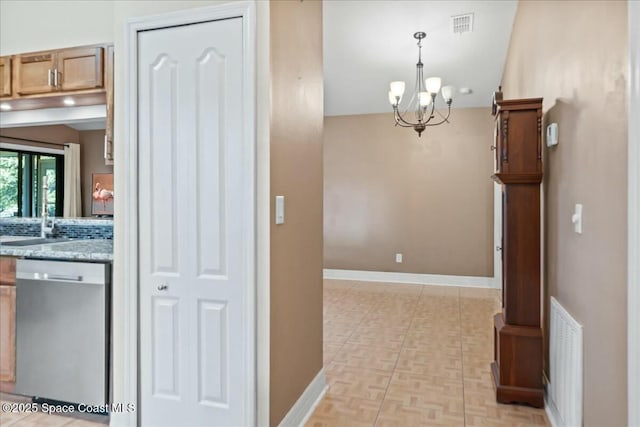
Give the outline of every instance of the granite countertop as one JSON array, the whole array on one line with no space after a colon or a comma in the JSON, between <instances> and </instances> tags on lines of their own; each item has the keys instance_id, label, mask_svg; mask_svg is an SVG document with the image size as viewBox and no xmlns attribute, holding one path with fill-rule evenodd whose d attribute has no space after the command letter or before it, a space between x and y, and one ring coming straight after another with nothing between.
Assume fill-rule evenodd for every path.
<instances>
[{"instance_id":1,"label":"granite countertop","mask_svg":"<svg viewBox=\"0 0 640 427\"><path fill-rule=\"evenodd\" d=\"M113 241L104 239L78 239L57 243L39 244L24 246L8 246L0 243L0 255L21 257L50 259L73 260L108 261L113 261ZM19 239L10 239L3 238L2 241L17 240Z\"/></svg>"}]
</instances>

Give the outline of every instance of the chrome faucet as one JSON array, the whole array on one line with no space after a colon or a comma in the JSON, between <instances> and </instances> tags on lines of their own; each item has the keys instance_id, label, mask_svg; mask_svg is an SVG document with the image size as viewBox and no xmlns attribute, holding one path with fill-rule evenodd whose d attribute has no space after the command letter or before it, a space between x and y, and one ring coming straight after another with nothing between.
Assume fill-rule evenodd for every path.
<instances>
[{"instance_id":1,"label":"chrome faucet","mask_svg":"<svg viewBox=\"0 0 640 427\"><path fill-rule=\"evenodd\" d=\"M48 226L48 215L47 211L48 203L48 188L47 175L43 176L42 195L42 211L41 234L41 238L46 238L52 235L54 231L55 227L55 220L53 217L51 220L51 227Z\"/></svg>"}]
</instances>

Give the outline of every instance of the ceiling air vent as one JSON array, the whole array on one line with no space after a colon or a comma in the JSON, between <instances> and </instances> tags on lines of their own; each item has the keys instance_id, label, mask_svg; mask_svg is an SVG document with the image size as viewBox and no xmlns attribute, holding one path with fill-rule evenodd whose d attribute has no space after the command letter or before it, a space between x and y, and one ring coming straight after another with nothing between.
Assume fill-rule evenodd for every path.
<instances>
[{"instance_id":1,"label":"ceiling air vent","mask_svg":"<svg viewBox=\"0 0 640 427\"><path fill-rule=\"evenodd\" d=\"M473 13L469 13L467 14L457 15L451 17L451 29L454 34L461 34L471 32L473 31Z\"/></svg>"}]
</instances>

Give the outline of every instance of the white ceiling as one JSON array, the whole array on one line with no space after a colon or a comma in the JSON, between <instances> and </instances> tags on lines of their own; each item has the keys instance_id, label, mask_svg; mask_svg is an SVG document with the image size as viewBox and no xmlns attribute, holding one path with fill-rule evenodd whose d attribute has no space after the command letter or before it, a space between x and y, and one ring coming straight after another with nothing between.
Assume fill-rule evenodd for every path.
<instances>
[{"instance_id":1,"label":"white ceiling","mask_svg":"<svg viewBox=\"0 0 640 427\"><path fill-rule=\"evenodd\" d=\"M440 76L444 85L449 84L457 88L468 87L473 93L466 95L455 92L452 108L490 106L491 95L500 82L518 1L503 0L495 1L460 1L324 0L323 5L324 92L325 116L392 112L387 96L390 81L405 80L407 89L404 99L410 98L415 82L415 73L418 51L413 34L418 31L426 32L422 50L425 77ZM450 16L474 13L473 33L453 34L450 28ZM444 104L439 96L439 105Z\"/></svg>"}]
</instances>

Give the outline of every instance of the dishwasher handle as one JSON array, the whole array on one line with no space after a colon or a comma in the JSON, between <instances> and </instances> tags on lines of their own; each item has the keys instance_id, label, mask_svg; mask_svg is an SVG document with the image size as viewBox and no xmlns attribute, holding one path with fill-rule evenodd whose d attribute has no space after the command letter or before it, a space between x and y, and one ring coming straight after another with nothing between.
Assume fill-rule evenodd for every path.
<instances>
[{"instance_id":1,"label":"dishwasher handle","mask_svg":"<svg viewBox=\"0 0 640 427\"><path fill-rule=\"evenodd\" d=\"M69 281L82 282L83 278L82 276L61 275L57 274L51 274L43 273L45 274L41 274L42 279L40 280L60 280Z\"/></svg>"},{"instance_id":2,"label":"dishwasher handle","mask_svg":"<svg viewBox=\"0 0 640 427\"><path fill-rule=\"evenodd\" d=\"M108 272L105 263L91 263L64 261L60 261L29 259L18 259L16 265L16 281L28 281L39 282L48 281L58 283L65 283L83 285L106 285L108 280Z\"/></svg>"}]
</instances>

